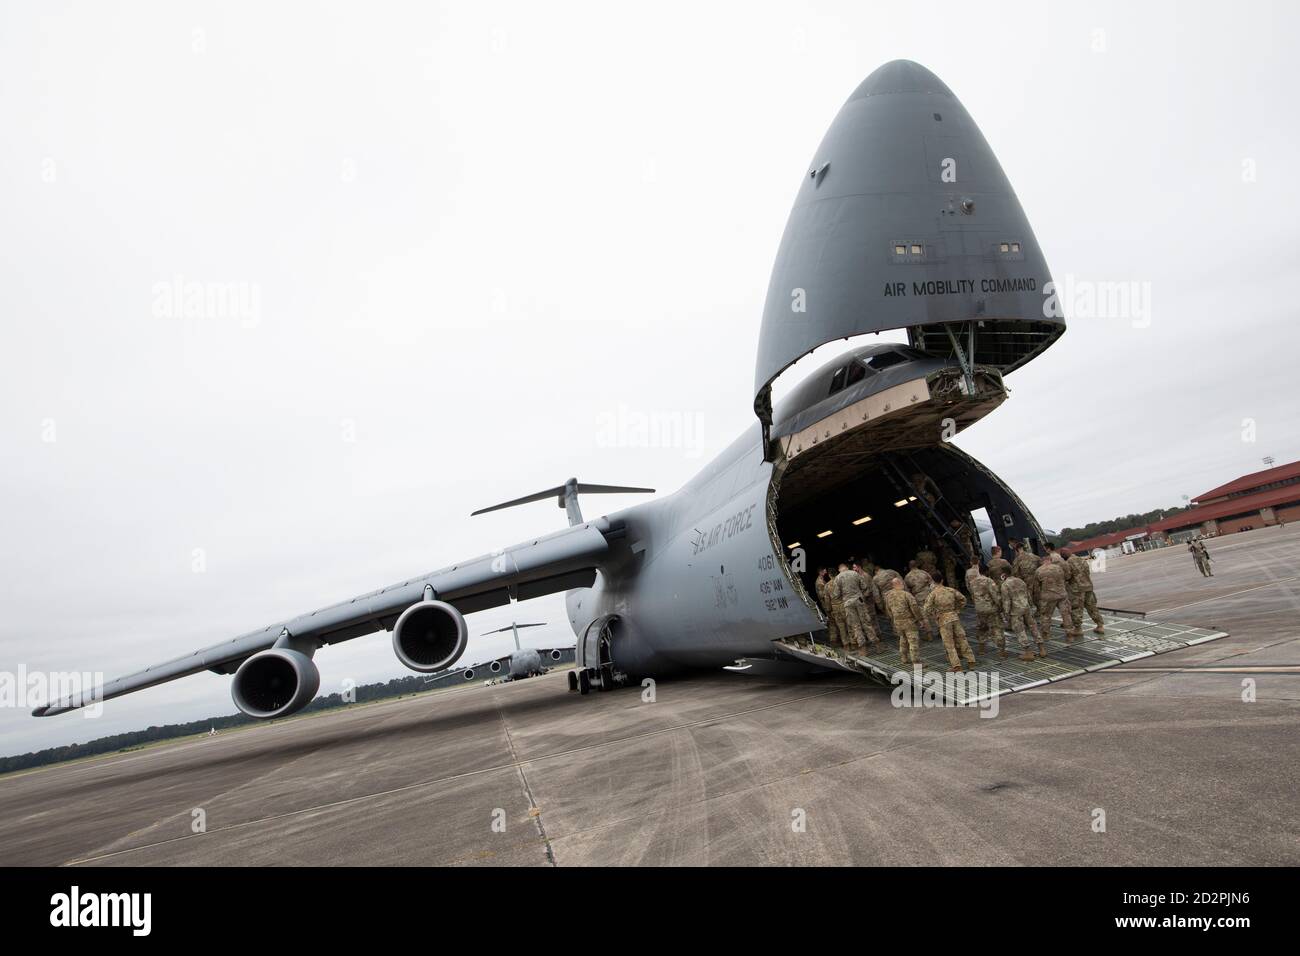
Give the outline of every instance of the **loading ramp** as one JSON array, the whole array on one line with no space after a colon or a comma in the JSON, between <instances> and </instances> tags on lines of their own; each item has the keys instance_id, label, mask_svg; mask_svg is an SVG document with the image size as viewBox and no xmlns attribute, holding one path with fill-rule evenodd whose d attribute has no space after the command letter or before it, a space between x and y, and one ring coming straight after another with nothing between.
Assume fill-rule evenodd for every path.
<instances>
[{"instance_id":1,"label":"loading ramp","mask_svg":"<svg viewBox=\"0 0 1300 956\"><path fill-rule=\"evenodd\" d=\"M978 660L973 671L985 673L991 679L971 686L973 682L949 681L942 686L934 686L934 674L946 674L949 667L943 643L936 634L932 641L920 641L921 677L943 696L945 704L970 705L986 698L1021 691L1228 636L1226 632L1177 623L1152 620L1137 612L1101 609L1106 634L1093 634L1089 620L1082 637L1067 645L1060 621L1053 621L1047 645L1048 656L1029 662L1019 660L1020 648L1013 634L1006 632L1008 658L1000 661L992 645L981 655L974 637L977 628L975 611L969 607L962 612L962 624ZM774 642L779 655L824 667L867 675L889 684L917 684L917 671L902 664L893 630L886 624L882 636L884 648L845 654L807 637Z\"/></svg>"}]
</instances>

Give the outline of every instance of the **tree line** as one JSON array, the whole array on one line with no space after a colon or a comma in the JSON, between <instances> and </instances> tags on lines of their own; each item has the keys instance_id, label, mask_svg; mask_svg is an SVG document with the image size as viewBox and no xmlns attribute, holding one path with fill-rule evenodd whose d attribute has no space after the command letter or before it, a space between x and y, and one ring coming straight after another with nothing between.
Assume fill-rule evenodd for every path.
<instances>
[{"instance_id":1,"label":"tree line","mask_svg":"<svg viewBox=\"0 0 1300 956\"><path fill-rule=\"evenodd\" d=\"M1058 546L1067 544L1072 541L1081 541L1099 535L1142 527L1188 510L1187 506L1151 510L1142 514L1132 514L1103 521L1094 522L1079 528L1064 528L1057 534L1051 537L1052 542Z\"/></svg>"}]
</instances>

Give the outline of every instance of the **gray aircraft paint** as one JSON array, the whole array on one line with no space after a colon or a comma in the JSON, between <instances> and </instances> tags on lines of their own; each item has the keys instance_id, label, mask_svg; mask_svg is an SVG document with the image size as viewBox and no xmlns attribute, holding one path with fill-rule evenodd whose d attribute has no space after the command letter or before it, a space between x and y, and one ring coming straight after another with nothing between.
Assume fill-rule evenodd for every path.
<instances>
[{"instance_id":1,"label":"gray aircraft paint","mask_svg":"<svg viewBox=\"0 0 1300 956\"><path fill-rule=\"evenodd\" d=\"M618 672L619 678L664 675L689 667L722 667L740 657L770 654L772 640L822 629L822 615L806 599L769 527L769 499L782 462L774 459L757 421L676 493L591 521L583 521L577 505L577 480L539 495L558 495L571 527L270 626L111 682L100 697L105 699L204 670L231 674L251 655L278 645L309 656L318 647L388 628L413 604L435 597L463 614L563 590L581 665ZM1042 292L1049 275L1016 198L980 132L944 85L918 65L901 60L878 69L855 91L828 133L802 188L778 253L760 338L755 388L763 398L774 375L819 344L860 332L993 317L1041 332L1026 349L999 364L1006 369L1022 363L1060 334L1062 323L1042 321ZM984 468L953 448L1013 520L1011 530L1029 534L1039 527L1010 490ZM989 295L963 285L984 276L1034 276L1040 292ZM881 307L882 284L919 281L953 285L957 292L897 296ZM896 266L880 259L896 240L933 242L934 254ZM785 402L770 418L776 430L825 398L822 392ZM988 242L1004 235L1021 243L1022 256L1012 263L989 259ZM987 331L970 327L976 361L997 361ZM931 166L951 152L958 160L957 184L944 183ZM811 298L807 313L788 315L790 286L801 286ZM34 711L38 715L61 713L78 702L60 701ZM973 214L948 209L973 197Z\"/></svg>"},{"instance_id":2,"label":"gray aircraft paint","mask_svg":"<svg viewBox=\"0 0 1300 956\"><path fill-rule=\"evenodd\" d=\"M815 348L832 340L870 332L982 320L1026 323L1038 333L1026 349L998 363L1008 372L1050 344L1064 329L1063 318L1044 316L1044 291L1051 275L1018 199L982 133L953 93L925 67L902 59L883 65L863 81L840 110L805 171L775 260L762 319L754 386L758 404L779 372ZM988 280L1031 279L1033 290L1000 292ZM954 290L918 295L918 284ZM1019 252L1001 252L1002 243L1019 243ZM978 345L974 361L992 363Z\"/></svg>"}]
</instances>

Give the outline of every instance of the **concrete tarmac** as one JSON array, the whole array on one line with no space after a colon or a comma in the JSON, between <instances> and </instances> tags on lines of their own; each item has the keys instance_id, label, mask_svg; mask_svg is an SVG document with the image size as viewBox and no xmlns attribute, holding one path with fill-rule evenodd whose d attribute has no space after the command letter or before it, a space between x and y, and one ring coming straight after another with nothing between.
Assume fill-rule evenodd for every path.
<instances>
[{"instance_id":1,"label":"concrete tarmac","mask_svg":"<svg viewBox=\"0 0 1300 956\"><path fill-rule=\"evenodd\" d=\"M1267 528L1209 541L1215 576L1203 579L1183 546L1122 558L1094 576L1101 605L1228 631L1231 637L1004 697L994 719L975 709L895 708L889 689L848 675L786 681L721 673L659 683L652 703L636 688L584 697L568 693L564 671L517 683L428 694L0 778L0 865L547 865L1266 864L1300 864L1300 625L1300 525ZM1243 701L1245 680L1254 681L1255 701ZM193 832L198 810L207 830Z\"/></svg>"}]
</instances>

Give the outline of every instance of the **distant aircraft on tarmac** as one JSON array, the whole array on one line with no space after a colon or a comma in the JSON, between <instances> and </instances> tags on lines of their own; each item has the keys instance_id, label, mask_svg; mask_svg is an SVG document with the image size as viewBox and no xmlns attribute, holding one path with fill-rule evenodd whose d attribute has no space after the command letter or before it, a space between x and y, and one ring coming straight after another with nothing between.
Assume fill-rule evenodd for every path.
<instances>
[{"instance_id":1,"label":"distant aircraft on tarmac","mask_svg":"<svg viewBox=\"0 0 1300 956\"><path fill-rule=\"evenodd\" d=\"M431 676L425 682L426 686L443 686L482 679L507 682L545 674L550 667L573 661L574 651L573 647L555 648L521 648L518 630L522 628L545 626L545 622L519 624L515 622L509 626L481 633L481 637L512 631L514 638L515 650L511 653L492 660L473 664L467 667L456 667Z\"/></svg>"}]
</instances>

